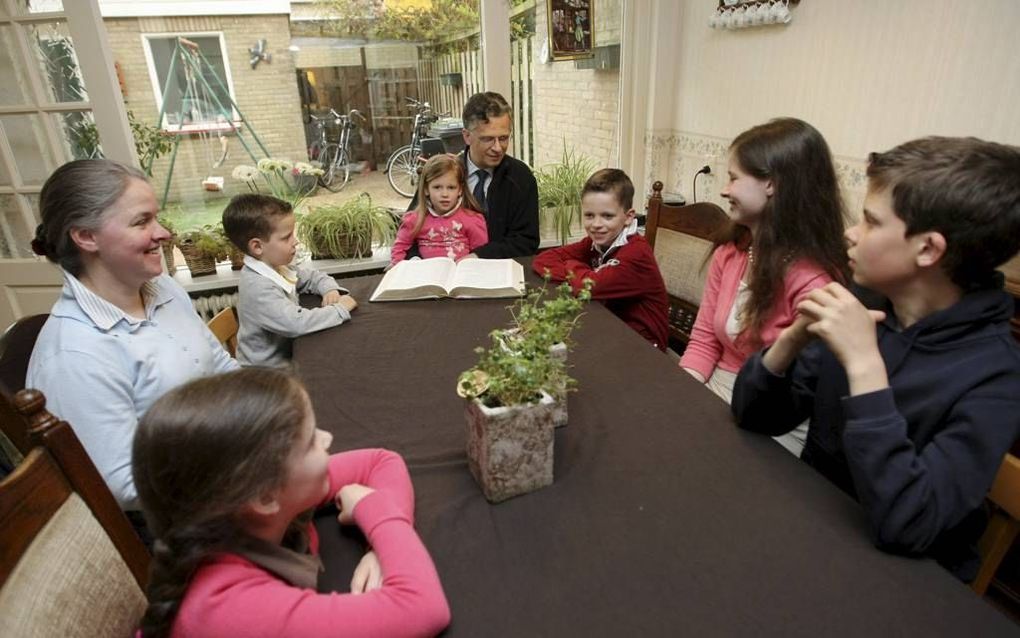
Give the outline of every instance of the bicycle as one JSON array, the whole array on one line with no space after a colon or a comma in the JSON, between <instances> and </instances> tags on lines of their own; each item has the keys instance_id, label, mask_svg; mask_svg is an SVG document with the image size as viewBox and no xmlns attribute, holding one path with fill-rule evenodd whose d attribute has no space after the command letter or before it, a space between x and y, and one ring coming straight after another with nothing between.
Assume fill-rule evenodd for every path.
<instances>
[{"instance_id":1,"label":"bicycle","mask_svg":"<svg viewBox=\"0 0 1020 638\"><path fill-rule=\"evenodd\" d=\"M330 108L330 118L322 118L310 115L318 131L318 139L309 147L309 158L319 162L324 174L317 178L320 184L332 192L337 192L343 189L350 180L350 172L349 168L351 135L355 128L354 119L358 118L363 124L366 120L357 109L352 109L347 115L343 115ZM341 129L338 142L329 142L325 129L331 123Z\"/></svg>"},{"instance_id":2,"label":"bicycle","mask_svg":"<svg viewBox=\"0 0 1020 638\"><path fill-rule=\"evenodd\" d=\"M421 154L421 140L426 137L429 126L439 120L439 116L432 113L432 108L428 102L422 102L407 96L408 107L416 110L412 134L411 143L399 148L391 154L387 161L386 168L389 183L394 190L405 197L413 197L417 189L420 165L419 158Z\"/></svg>"}]
</instances>

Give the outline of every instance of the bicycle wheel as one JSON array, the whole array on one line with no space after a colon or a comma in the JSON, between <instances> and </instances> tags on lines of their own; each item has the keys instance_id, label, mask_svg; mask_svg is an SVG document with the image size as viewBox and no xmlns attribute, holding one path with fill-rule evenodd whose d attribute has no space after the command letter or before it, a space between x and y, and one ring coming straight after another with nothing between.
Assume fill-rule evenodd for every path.
<instances>
[{"instance_id":1,"label":"bicycle wheel","mask_svg":"<svg viewBox=\"0 0 1020 638\"><path fill-rule=\"evenodd\" d=\"M419 151L408 145L397 149L390 157L387 163L387 172L390 185L398 193L408 198L413 197L417 189L419 176L418 171L418 160Z\"/></svg>"},{"instance_id":2,"label":"bicycle wheel","mask_svg":"<svg viewBox=\"0 0 1020 638\"><path fill-rule=\"evenodd\" d=\"M319 178L320 184L332 192L337 192L345 186L349 179L349 171L346 153L335 144L328 144L320 157L323 173Z\"/></svg>"}]
</instances>

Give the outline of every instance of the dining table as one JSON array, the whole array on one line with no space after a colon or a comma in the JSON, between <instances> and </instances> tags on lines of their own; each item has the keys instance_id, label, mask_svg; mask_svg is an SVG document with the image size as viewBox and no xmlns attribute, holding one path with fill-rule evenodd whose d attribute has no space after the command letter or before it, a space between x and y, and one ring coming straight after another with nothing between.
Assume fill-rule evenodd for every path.
<instances>
[{"instance_id":1,"label":"dining table","mask_svg":"<svg viewBox=\"0 0 1020 638\"><path fill-rule=\"evenodd\" d=\"M311 398L319 426L333 434L333 451L372 447L392 449L405 459L415 489L415 526L434 561L453 615L445 636L496 637L569 636L1018 636L1020 627L930 559L888 554L874 547L864 511L854 500L768 437L737 428L728 405L599 304L590 302L573 334L567 365L577 387L568 394L568 423L554 432L554 484L497 504L488 503L467 467L465 401L455 393L458 376L478 361L477 347L489 345L489 332L510 324L509 299L449 299L369 303L380 274L339 280L360 304L349 323L294 340L293 363ZM356 528L338 526L333 510L316 516L324 570L319 591L346 591L365 542ZM529 286L544 285L523 259Z\"/></svg>"}]
</instances>

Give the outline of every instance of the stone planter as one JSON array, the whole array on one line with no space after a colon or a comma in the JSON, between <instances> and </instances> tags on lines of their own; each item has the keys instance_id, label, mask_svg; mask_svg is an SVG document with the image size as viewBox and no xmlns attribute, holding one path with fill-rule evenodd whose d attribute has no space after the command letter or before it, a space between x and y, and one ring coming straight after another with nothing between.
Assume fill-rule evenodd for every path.
<instances>
[{"instance_id":1,"label":"stone planter","mask_svg":"<svg viewBox=\"0 0 1020 638\"><path fill-rule=\"evenodd\" d=\"M495 503L548 486L553 482L554 439L552 419L553 399L544 392L538 403L508 407L488 408L477 399L466 402L467 452L470 470L489 502Z\"/></svg>"}]
</instances>

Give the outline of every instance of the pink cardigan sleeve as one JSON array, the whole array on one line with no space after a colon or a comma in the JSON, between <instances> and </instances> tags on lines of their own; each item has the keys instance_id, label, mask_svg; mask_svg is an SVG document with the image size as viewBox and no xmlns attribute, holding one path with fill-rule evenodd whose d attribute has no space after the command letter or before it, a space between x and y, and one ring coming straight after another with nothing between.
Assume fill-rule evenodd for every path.
<instances>
[{"instance_id":1,"label":"pink cardigan sleeve","mask_svg":"<svg viewBox=\"0 0 1020 638\"><path fill-rule=\"evenodd\" d=\"M680 367L695 370L707 380L711 377L718 362L722 356L723 347L713 327L723 275L724 252L728 245L717 247L712 256L701 301L690 340L679 363Z\"/></svg>"},{"instance_id":2,"label":"pink cardigan sleeve","mask_svg":"<svg viewBox=\"0 0 1020 638\"><path fill-rule=\"evenodd\" d=\"M363 594L325 594L292 586L240 557L229 556L218 564L204 567L191 585L198 600L183 607L174 626L176 636L208 636L287 637L291 636L408 637L436 635L450 623L450 611L432 560L412 525L413 494L405 465L399 455L383 450L361 450L332 456L329 471L331 493L342 484L359 481L377 490L360 501L352 514L379 558L383 574L382 588Z\"/></svg>"},{"instance_id":3,"label":"pink cardigan sleeve","mask_svg":"<svg viewBox=\"0 0 1020 638\"><path fill-rule=\"evenodd\" d=\"M412 211L405 214L397 231L394 243L391 249L391 266L405 259L407 251L414 242L416 238L412 233L417 220L417 211Z\"/></svg>"},{"instance_id":4,"label":"pink cardigan sleeve","mask_svg":"<svg viewBox=\"0 0 1020 638\"><path fill-rule=\"evenodd\" d=\"M331 455L329 465L330 490L327 499L321 505L326 505L332 502L338 490L345 485L357 483L379 490L384 490L390 493L394 503L413 525L414 519L414 496L413 487L405 463L399 454L383 449L361 449Z\"/></svg>"}]
</instances>

